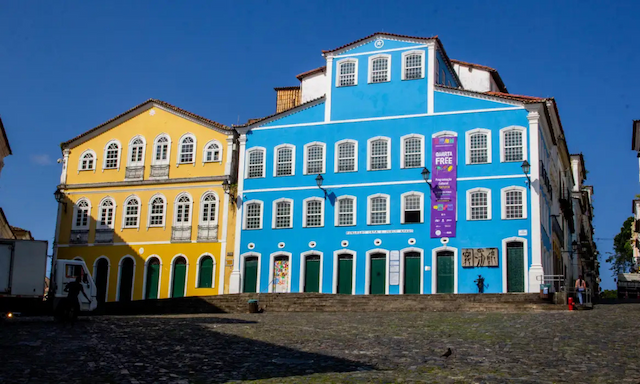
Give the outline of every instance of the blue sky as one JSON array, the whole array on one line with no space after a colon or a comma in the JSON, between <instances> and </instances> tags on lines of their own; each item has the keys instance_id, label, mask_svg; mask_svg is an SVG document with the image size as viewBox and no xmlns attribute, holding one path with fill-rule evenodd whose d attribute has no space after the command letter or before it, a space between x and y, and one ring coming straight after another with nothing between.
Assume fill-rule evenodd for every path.
<instances>
[{"instance_id":1,"label":"blue sky","mask_svg":"<svg viewBox=\"0 0 640 384\"><path fill-rule=\"evenodd\" d=\"M631 199L639 192L637 156L630 150L631 120L640 118L640 22L640 2L542 1L535 2L503 1L448 2L447 6L423 1L405 1L394 5L388 1L357 2L353 1L292 2L276 1L226 2L190 1L36 2L0 2L0 115L8 132L14 155L8 158L0 180L0 203L12 224L31 230L36 238L52 241L57 207L52 195L59 180L59 144L150 98L160 99L228 125L275 112L275 86L296 85L295 75L323 64L320 50L334 48L378 31L419 36L439 35L450 57L497 68L511 93L557 98L570 152L583 152L589 173L587 182L595 186L595 225L598 247L603 255L611 249L612 240L625 218L631 215ZM609 271L603 268L604 288L614 287Z\"/></svg>"}]
</instances>

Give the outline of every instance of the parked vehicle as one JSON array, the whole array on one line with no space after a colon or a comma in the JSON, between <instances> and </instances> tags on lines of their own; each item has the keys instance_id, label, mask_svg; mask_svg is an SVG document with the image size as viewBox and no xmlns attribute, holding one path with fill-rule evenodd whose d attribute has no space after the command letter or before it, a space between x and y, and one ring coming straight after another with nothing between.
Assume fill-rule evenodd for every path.
<instances>
[{"instance_id":1,"label":"parked vehicle","mask_svg":"<svg viewBox=\"0 0 640 384\"><path fill-rule=\"evenodd\" d=\"M85 313L95 310L97 306L97 289L86 265L83 260L57 260L52 267L48 292L45 292L45 280L47 265L47 255L48 243L44 241L20 240L0 240L0 318L9 318L19 315L55 315L59 318L70 314L63 311L67 294L64 290L68 283L76 280L79 275L83 289L88 299L81 294L79 298L80 310Z\"/></svg>"},{"instance_id":2,"label":"parked vehicle","mask_svg":"<svg viewBox=\"0 0 640 384\"><path fill-rule=\"evenodd\" d=\"M640 273L620 273L618 275L617 286L618 298L640 298Z\"/></svg>"}]
</instances>

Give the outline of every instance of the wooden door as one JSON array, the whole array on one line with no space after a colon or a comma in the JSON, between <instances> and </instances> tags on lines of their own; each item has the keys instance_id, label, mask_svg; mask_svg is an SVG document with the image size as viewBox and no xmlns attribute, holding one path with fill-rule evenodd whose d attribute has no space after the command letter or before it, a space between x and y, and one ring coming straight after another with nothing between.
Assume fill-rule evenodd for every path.
<instances>
[{"instance_id":1,"label":"wooden door","mask_svg":"<svg viewBox=\"0 0 640 384\"><path fill-rule=\"evenodd\" d=\"M320 260L319 256L308 256L305 261L304 291L305 292L319 292L320 272Z\"/></svg>"},{"instance_id":2,"label":"wooden door","mask_svg":"<svg viewBox=\"0 0 640 384\"><path fill-rule=\"evenodd\" d=\"M172 293L171 297L176 298L185 297L186 272L187 266L186 261L183 257L179 257L174 261L173 274Z\"/></svg>"},{"instance_id":3,"label":"wooden door","mask_svg":"<svg viewBox=\"0 0 640 384\"><path fill-rule=\"evenodd\" d=\"M436 293L454 293L454 257L453 252L449 251L442 251L437 253L437 288Z\"/></svg>"},{"instance_id":4,"label":"wooden door","mask_svg":"<svg viewBox=\"0 0 640 384\"><path fill-rule=\"evenodd\" d=\"M257 279L258 257L246 257L244 265L244 273L243 292L248 293L253 293L257 292Z\"/></svg>"},{"instance_id":5,"label":"wooden door","mask_svg":"<svg viewBox=\"0 0 640 384\"><path fill-rule=\"evenodd\" d=\"M160 272L160 264L158 259L154 259L149 262L147 266L147 275L145 291L145 299L158 299L158 292Z\"/></svg>"},{"instance_id":6,"label":"wooden door","mask_svg":"<svg viewBox=\"0 0 640 384\"><path fill-rule=\"evenodd\" d=\"M370 281L370 294L386 294L386 254L371 254Z\"/></svg>"},{"instance_id":7,"label":"wooden door","mask_svg":"<svg viewBox=\"0 0 640 384\"><path fill-rule=\"evenodd\" d=\"M353 282L353 256L346 254L339 256L338 265L338 281L337 294L352 294Z\"/></svg>"},{"instance_id":8,"label":"wooden door","mask_svg":"<svg viewBox=\"0 0 640 384\"><path fill-rule=\"evenodd\" d=\"M404 294L420 294L420 278L422 269L420 263L420 254L417 252L409 252L405 254L404 273Z\"/></svg>"},{"instance_id":9,"label":"wooden door","mask_svg":"<svg viewBox=\"0 0 640 384\"><path fill-rule=\"evenodd\" d=\"M524 292L524 254L523 243L519 242L509 242L507 246L507 292Z\"/></svg>"}]
</instances>

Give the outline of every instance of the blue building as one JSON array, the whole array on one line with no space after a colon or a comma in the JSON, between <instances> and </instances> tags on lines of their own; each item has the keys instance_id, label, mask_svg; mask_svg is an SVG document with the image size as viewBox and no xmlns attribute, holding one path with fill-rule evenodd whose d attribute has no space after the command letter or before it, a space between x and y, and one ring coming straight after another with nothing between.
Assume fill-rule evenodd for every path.
<instances>
[{"instance_id":1,"label":"blue building","mask_svg":"<svg viewBox=\"0 0 640 384\"><path fill-rule=\"evenodd\" d=\"M239 133L238 209L233 268L229 282L229 292L310 292L358 294L478 293L477 278L482 276L486 293L537 292L543 275L556 273L552 237L557 240L560 259L569 242L569 234L561 233L569 220L559 208L559 193L553 201L552 190L572 189L570 161L554 100L509 94L497 71L492 68L449 59L439 39L378 33L323 53L327 65L299 75L300 87L277 88L279 97L277 114L236 127ZM541 181L542 173L554 175L554 180Z\"/></svg>"}]
</instances>

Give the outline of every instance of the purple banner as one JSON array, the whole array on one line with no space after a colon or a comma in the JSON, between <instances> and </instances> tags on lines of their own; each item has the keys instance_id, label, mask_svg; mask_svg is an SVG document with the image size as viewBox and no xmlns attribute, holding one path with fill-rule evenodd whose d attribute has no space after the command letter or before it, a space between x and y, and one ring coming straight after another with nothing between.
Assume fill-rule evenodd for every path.
<instances>
[{"instance_id":1,"label":"purple banner","mask_svg":"<svg viewBox=\"0 0 640 384\"><path fill-rule=\"evenodd\" d=\"M431 208L431 238L456 237L456 208L457 162L457 137L440 137L432 139L432 155Z\"/></svg>"}]
</instances>

